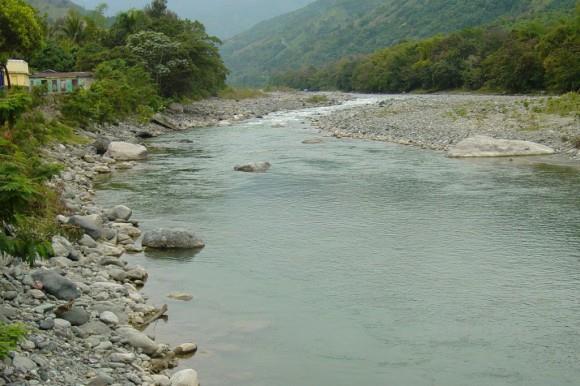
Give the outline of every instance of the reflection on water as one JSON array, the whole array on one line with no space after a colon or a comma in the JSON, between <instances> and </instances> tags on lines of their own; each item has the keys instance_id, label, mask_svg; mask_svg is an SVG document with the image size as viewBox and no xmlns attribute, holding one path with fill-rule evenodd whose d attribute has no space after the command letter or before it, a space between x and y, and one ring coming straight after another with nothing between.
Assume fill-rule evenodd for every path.
<instances>
[{"instance_id":1,"label":"reflection on water","mask_svg":"<svg viewBox=\"0 0 580 386\"><path fill-rule=\"evenodd\" d=\"M170 260L176 262L181 262L186 263L192 261L203 249L179 250L181 249L167 250L160 250L148 249L144 252L144 256L149 259L161 261L162 260Z\"/></svg>"},{"instance_id":2,"label":"reflection on water","mask_svg":"<svg viewBox=\"0 0 580 386\"><path fill-rule=\"evenodd\" d=\"M169 303L171 321L153 326L150 332L173 344L196 340L200 352L183 364L198 369L204 386L377 385L520 385L524 386L577 385L580 378L580 309L577 296L580 285L580 174L574 169L548 166L525 160L450 160L438 153L375 142L327 139L322 144L306 145L301 141L321 135L299 123L313 111L302 111L225 128L198 129L155 139L151 144L162 149L135 169L115 175L99 194L100 202L128 204L144 228L175 227L194 229L208 245L197 254L149 253L128 258L149 270L150 279L145 291L156 303ZM269 160L274 167L266 174L235 173L232 169L236 163ZM172 301L165 296L178 290L195 295L191 303ZM273 121L288 123L284 128L272 128Z\"/></svg>"}]
</instances>

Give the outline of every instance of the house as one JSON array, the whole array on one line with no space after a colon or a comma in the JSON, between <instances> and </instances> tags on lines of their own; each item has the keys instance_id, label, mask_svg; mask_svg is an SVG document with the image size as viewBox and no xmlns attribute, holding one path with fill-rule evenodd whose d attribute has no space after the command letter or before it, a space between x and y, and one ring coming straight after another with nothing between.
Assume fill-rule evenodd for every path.
<instances>
[{"instance_id":1,"label":"house","mask_svg":"<svg viewBox=\"0 0 580 386\"><path fill-rule=\"evenodd\" d=\"M30 75L31 87L41 86L45 86L48 92L52 94L59 93L69 93L79 88L88 88L93 81L93 74L89 72L57 72L52 70L48 70L43 72Z\"/></svg>"},{"instance_id":2,"label":"house","mask_svg":"<svg viewBox=\"0 0 580 386\"><path fill-rule=\"evenodd\" d=\"M29 67L27 62L23 60L13 59L9 59L6 64L7 69L10 77L10 82L11 86L16 87L30 87L30 76ZM0 69L0 87L7 86L9 83L6 74Z\"/></svg>"}]
</instances>

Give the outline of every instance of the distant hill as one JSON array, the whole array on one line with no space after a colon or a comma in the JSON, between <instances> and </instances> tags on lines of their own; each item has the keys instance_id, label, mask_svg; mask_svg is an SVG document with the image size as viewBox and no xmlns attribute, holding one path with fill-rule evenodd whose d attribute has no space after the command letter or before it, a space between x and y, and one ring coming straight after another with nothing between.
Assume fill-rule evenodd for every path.
<instances>
[{"instance_id":1,"label":"distant hill","mask_svg":"<svg viewBox=\"0 0 580 386\"><path fill-rule=\"evenodd\" d=\"M319 0L299 10L261 23L249 30L227 41L222 50L225 62L232 72L230 82L234 84L259 85L265 83L272 72L288 69L293 69L306 65L322 65L348 55L371 52L379 48L386 47L406 39L419 38L489 23L500 18L514 18L548 10L574 8L575 0L375 0Z\"/></svg>"},{"instance_id":2,"label":"distant hill","mask_svg":"<svg viewBox=\"0 0 580 386\"><path fill-rule=\"evenodd\" d=\"M74 9L80 12L85 12L84 8L68 0L26 0L29 4L38 9L41 15L47 15L50 20L55 20L62 17L66 15L70 9Z\"/></svg>"}]
</instances>

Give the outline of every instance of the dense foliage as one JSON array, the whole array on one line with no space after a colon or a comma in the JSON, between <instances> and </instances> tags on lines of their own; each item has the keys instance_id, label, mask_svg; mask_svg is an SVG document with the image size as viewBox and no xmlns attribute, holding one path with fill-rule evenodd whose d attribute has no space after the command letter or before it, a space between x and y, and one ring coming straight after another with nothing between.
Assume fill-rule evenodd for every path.
<instances>
[{"instance_id":1,"label":"dense foliage","mask_svg":"<svg viewBox=\"0 0 580 386\"><path fill-rule=\"evenodd\" d=\"M580 90L580 9L579 5L575 14L547 19L534 19L520 22L510 27L491 26L484 28L469 29L443 36L438 36L422 40L405 42L377 51L371 55L348 58L318 69L311 66L295 71L284 72L274 77L273 83L303 89L335 89L366 92L407 92L415 90L433 91L463 88L470 90L487 89L512 93L548 90L557 93Z\"/></svg>"},{"instance_id":2,"label":"dense foliage","mask_svg":"<svg viewBox=\"0 0 580 386\"><path fill-rule=\"evenodd\" d=\"M406 0L318 0L305 8L260 24L250 30L227 41L222 50L226 63L232 72L231 80L232 84L260 85L267 82L271 73L300 68L304 65L321 66L350 55L367 54L379 49L393 45L407 39L424 38L440 33L449 33L466 28L481 26L502 18L511 19L559 9L572 10L576 0L547 0L543 1L523 0Z\"/></svg>"},{"instance_id":3,"label":"dense foliage","mask_svg":"<svg viewBox=\"0 0 580 386\"><path fill-rule=\"evenodd\" d=\"M53 21L41 18L38 13L23 0L0 0L0 66L5 67L7 58L22 58L27 60L34 70L79 71L93 71L95 80L89 88L53 98L44 98L45 89L24 90L10 89L0 90L0 254L8 254L31 262L38 257L48 257L53 253L50 242L53 235L67 231L56 223L56 215L63 212L56 187L48 184L51 178L60 171L60 166L45 161L41 150L52 142L66 143L77 140L70 125L88 126L133 117L148 120L170 98L193 98L216 94L223 87L227 72L218 53L219 40L208 35L200 23L183 20L167 9L166 0L155 0L143 10L134 10L121 14L113 23L105 17L103 6L91 12L71 8L64 18ZM59 114L51 114L48 119L41 111L53 111L59 107ZM43 104L49 104L46 109L38 108Z\"/></svg>"}]
</instances>

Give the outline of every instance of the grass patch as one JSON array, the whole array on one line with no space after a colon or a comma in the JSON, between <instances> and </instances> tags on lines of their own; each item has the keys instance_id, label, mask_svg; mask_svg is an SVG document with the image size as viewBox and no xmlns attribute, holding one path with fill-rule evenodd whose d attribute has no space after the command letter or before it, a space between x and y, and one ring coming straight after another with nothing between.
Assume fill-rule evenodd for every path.
<instances>
[{"instance_id":1,"label":"grass patch","mask_svg":"<svg viewBox=\"0 0 580 386\"><path fill-rule=\"evenodd\" d=\"M226 88L218 92L218 97L223 99L232 100L236 100L253 99L263 97L267 95L261 90L249 88L240 88L226 87Z\"/></svg>"},{"instance_id":2,"label":"grass patch","mask_svg":"<svg viewBox=\"0 0 580 386\"><path fill-rule=\"evenodd\" d=\"M314 95L306 99L306 103L313 104L318 104L325 103L329 101L329 98L325 95Z\"/></svg>"},{"instance_id":3,"label":"grass patch","mask_svg":"<svg viewBox=\"0 0 580 386\"><path fill-rule=\"evenodd\" d=\"M563 116L567 116L580 117L580 94L577 92L570 92L559 97L552 97L547 100L544 110L544 112Z\"/></svg>"},{"instance_id":4,"label":"grass patch","mask_svg":"<svg viewBox=\"0 0 580 386\"><path fill-rule=\"evenodd\" d=\"M24 325L19 323L13 324L7 324L0 322L0 360L6 358L10 352L15 350L19 342L27 336L28 331Z\"/></svg>"}]
</instances>

